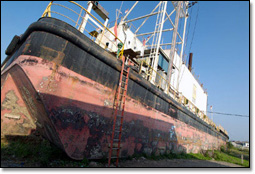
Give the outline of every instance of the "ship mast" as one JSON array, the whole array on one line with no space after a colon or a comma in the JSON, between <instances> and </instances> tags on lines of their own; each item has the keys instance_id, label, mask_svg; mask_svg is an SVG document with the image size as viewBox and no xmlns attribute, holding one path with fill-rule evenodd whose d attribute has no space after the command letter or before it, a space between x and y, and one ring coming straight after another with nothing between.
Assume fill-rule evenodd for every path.
<instances>
[{"instance_id":1,"label":"ship mast","mask_svg":"<svg viewBox=\"0 0 255 174\"><path fill-rule=\"evenodd\" d=\"M173 26L174 30L173 31L172 42L169 58L168 71L167 70L168 74L167 79L168 83L166 84L171 84L172 69L174 56L175 52L176 40L177 36L178 28L179 21L181 8L182 4L182 1L178 1L177 4L176 9L175 24ZM166 89L168 93L169 88L166 88Z\"/></svg>"},{"instance_id":2,"label":"ship mast","mask_svg":"<svg viewBox=\"0 0 255 174\"><path fill-rule=\"evenodd\" d=\"M179 67L178 65L179 71L177 81L177 91L179 91L180 79L180 73L182 61L183 55L183 51L185 38L186 28L187 20L189 15L188 14L188 7L189 1L183 2L186 4L184 4L186 9L185 12L185 19L184 24L183 35L182 39L183 39L180 55L180 59L181 59L179 62Z\"/></svg>"},{"instance_id":3,"label":"ship mast","mask_svg":"<svg viewBox=\"0 0 255 174\"><path fill-rule=\"evenodd\" d=\"M150 53L150 57L152 60L152 68L155 70L156 70L158 66L159 54L159 50L161 39L163 26L164 24L165 12L166 14L167 1L163 1L159 7L157 18L155 26L155 30L154 31L152 45ZM156 72L157 71L152 71L152 74L150 82L154 84L156 79Z\"/></svg>"},{"instance_id":4,"label":"ship mast","mask_svg":"<svg viewBox=\"0 0 255 174\"><path fill-rule=\"evenodd\" d=\"M173 65L173 60L175 55L176 49L176 45L181 44L181 48L179 64L175 65L177 70L179 71L177 81L177 93L179 88L179 84L180 72L183 54L184 41L185 35L186 26L188 14L188 7L189 1L172 1L173 6L173 10L168 15L167 10L167 5L168 1L160 1L153 10L149 14L131 19L127 20L127 18L130 13L134 8L138 2L137 0L132 7L121 21L120 25L130 23L137 20L144 19L140 26L136 29L135 33L134 33L136 37L142 37L146 36L147 38L145 43L148 43L149 40L152 39L151 45L146 45L147 48L150 48L150 53L149 57L152 63L150 63L152 71L149 72L149 79L151 83L155 84L157 74L159 57L159 53L160 47L164 45L164 46L171 45L170 52L168 56L168 61L167 78L166 76L167 83L164 91L167 93L169 92L170 85L167 84L171 84L172 69ZM138 32L148 19L149 17L157 15L154 31L150 32L142 33L138 33ZM169 32L172 31L172 42L168 43L163 43L162 38L163 32ZM183 31L181 37L178 31L179 18L185 18ZM164 23L168 20L171 24L172 28L164 28ZM171 17L176 11L175 19L176 20L172 21ZM177 42L178 38L181 42ZM164 39L165 42L168 40Z\"/></svg>"}]
</instances>

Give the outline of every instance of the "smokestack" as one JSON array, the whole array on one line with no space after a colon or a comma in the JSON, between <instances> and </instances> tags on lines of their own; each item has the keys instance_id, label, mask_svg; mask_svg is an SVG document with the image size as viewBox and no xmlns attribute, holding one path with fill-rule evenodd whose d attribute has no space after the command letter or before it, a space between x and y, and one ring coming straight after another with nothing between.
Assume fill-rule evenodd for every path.
<instances>
[{"instance_id":1,"label":"smokestack","mask_svg":"<svg viewBox=\"0 0 255 174\"><path fill-rule=\"evenodd\" d=\"M189 56L189 61L188 68L191 73L192 67L192 61L193 53L190 53Z\"/></svg>"}]
</instances>

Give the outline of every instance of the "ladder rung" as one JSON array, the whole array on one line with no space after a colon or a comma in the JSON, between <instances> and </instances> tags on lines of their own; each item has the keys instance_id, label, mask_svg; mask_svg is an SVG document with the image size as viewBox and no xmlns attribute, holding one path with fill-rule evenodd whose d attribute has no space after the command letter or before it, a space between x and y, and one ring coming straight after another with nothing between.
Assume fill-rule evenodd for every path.
<instances>
[{"instance_id":1,"label":"ladder rung","mask_svg":"<svg viewBox=\"0 0 255 174\"><path fill-rule=\"evenodd\" d=\"M114 105L114 109L115 109L119 109L117 110L121 112L122 110L121 111L122 107L123 106L118 106L118 108L115 106L117 105Z\"/></svg>"},{"instance_id":2,"label":"ladder rung","mask_svg":"<svg viewBox=\"0 0 255 174\"><path fill-rule=\"evenodd\" d=\"M113 150L117 150L117 152L119 152L120 148L119 146L121 141L120 136L121 136L122 128L122 124L124 124L120 121L123 119L124 115L119 115L117 114L122 108L122 112L124 111L125 103L125 97L126 97L125 93L127 90L127 86L128 78L129 74L130 66L125 67L125 65L124 65L122 70L122 74L120 79L119 80L119 84L118 89L117 87L118 92L115 96L115 99L119 98L118 99L118 100L114 102L114 106L116 114L116 115L114 115L114 126L113 138L111 139L112 143L115 142L115 143L118 142L118 147L112 147L112 144L111 147L111 151L108 152L110 152ZM112 156L108 159L118 159L119 157L118 153L117 155L118 156ZM119 134L119 138L117 139L114 137ZM120 117L121 119L121 120L119 119ZM117 106L118 104L118 108ZM118 110L119 108L120 110ZM117 119L118 117L118 121Z\"/></svg>"},{"instance_id":3,"label":"ladder rung","mask_svg":"<svg viewBox=\"0 0 255 174\"><path fill-rule=\"evenodd\" d=\"M123 93L119 93L120 96L123 96ZM117 98L117 95L114 97Z\"/></svg>"},{"instance_id":4,"label":"ladder rung","mask_svg":"<svg viewBox=\"0 0 255 174\"><path fill-rule=\"evenodd\" d=\"M119 98L118 102L119 100L118 104L120 107L121 103L123 103L122 99ZM116 100L116 102L117 102L117 101Z\"/></svg>"},{"instance_id":5,"label":"ladder rung","mask_svg":"<svg viewBox=\"0 0 255 174\"><path fill-rule=\"evenodd\" d=\"M117 104L121 103L124 96L118 98L120 99L118 101L120 102ZM116 97L115 99L117 99ZM117 103L117 100L116 101ZM116 104L115 103L115 105L116 105Z\"/></svg>"},{"instance_id":6,"label":"ladder rung","mask_svg":"<svg viewBox=\"0 0 255 174\"><path fill-rule=\"evenodd\" d=\"M123 93L119 93L119 95L123 96ZM116 97L117 97L117 96L116 95Z\"/></svg>"},{"instance_id":7,"label":"ladder rung","mask_svg":"<svg viewBox=\"0 0 255 174\"><path fill-rule=\"evenodd\" d=\"M119 99L118 106L119 107L121 107L121 103L122 103L124 102L120 100L122 99ZM117 103L113 105L115 106L116 108ZM116 100L116 102L117 102L117 101Z\"/></svg>"},{"instance_id":8,"label":"ladder rung","mask_svg":"<svg viewBox=\"0 0 255 174\"><path fill-rule=\"evenodd\" d=\"M119 99L118 107L121 107L121 103L124 103L120 100ZM113 107L116 107L117 103L113 105L115 106ZM117 102L117 101L116 100L116 102Z\"/></svg>"},{"instance_id":9,"label":"ladder rung","mask_svg":"<svg viewBox=\"0 0 255 174\"><path fill-rule=\"evenodd\" d=\"M113 159L119 158L115 156L111 157ZM109 157L108 156L108 158L109 158Z\"/></svg>"},{"instance_id":10,"label":"ladder rung","mask_svg":"<svg viewBox=\"0 0 255 174\"><path fill-rule=\"evenodd\" d=\"M119 129L121 128L119 127L115 127L115 129L114 133L120 133Z\"/></svg>"},{"instance_id":11,"label":"ladder rung","mask_svg":"<svg viewBox=\"0 0 255 174\"><path fill-rule=\"evenodd\" d=\"M121 97L119 97L119 101L121 101L123 99L124 95L121 95ZM116 99L117 99L117 98L116 97Z\"/></svg>"},{"instance_id":12,"label":"ladder rung","mask_svg":"<svg viewBox=\"0 0 255 174\"><path fill-rule=\"evenodd\" d=\"M120 127L115 127L115 131L113 132L118 133L120 133L120 130L119 132Z\"/></svg>"}]
</instances>

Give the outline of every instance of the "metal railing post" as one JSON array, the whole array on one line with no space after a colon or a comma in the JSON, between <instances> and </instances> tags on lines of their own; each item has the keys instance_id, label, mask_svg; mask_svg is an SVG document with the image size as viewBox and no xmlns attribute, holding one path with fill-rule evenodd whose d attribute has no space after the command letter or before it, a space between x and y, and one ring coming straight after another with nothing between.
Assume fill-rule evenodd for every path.
<instances>
[{"instance_id":1,"label":"metal railing post","mask_svg":"<svg viewBox=\"0 0 255 174\"><path fill-rule=\"evenodd\" d=\"M51 12L50 14L51 8L51 4L52 6L53 1L51 1L46 8L42 16L40 17L45 17L46 13L48 16L49 17L51 17Z\"/></svg>"},{"instance_id":2,"label":"metal railing post","mask_svg":"<svg viewBox=\"0 0 255 174\"><path fill-rule=\"evenodd\" d=\"M75 28L77 26L80 18L82 14L82 10L84 9L81 8L79 16L76 23Z\"/></svg>"},{"instance_id":3,"label":"metal railing post","mask_svg":"<svg viewBox=\"0 0 255 174\"><path fill-rule=\"evenodd\" d=\"M87 23L89 17L89 13L90 13L93 6L93 4L90 0L88 3L89 3L88 8L82 21L81 25L79 29L80 32L83 33Z\"/></svg>"}]
</instances>

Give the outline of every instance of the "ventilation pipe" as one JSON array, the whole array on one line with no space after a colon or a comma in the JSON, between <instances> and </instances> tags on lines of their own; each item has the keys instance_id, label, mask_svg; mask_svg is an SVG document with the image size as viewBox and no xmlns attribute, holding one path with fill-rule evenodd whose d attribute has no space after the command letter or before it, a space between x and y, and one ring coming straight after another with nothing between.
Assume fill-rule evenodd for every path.
<instances>
[{"instance_id":1,"label":"ventilation pipe","mask_svg":"<svg viewBox=\"0 0 255 174\"><path fill-rule=\"evenodd\" d=\"M190 53L189 56L189 61L188 68L191 73L192 67L192 63L193 53Z\"/></svg>"}]
</instances>

